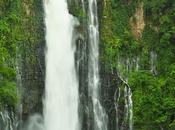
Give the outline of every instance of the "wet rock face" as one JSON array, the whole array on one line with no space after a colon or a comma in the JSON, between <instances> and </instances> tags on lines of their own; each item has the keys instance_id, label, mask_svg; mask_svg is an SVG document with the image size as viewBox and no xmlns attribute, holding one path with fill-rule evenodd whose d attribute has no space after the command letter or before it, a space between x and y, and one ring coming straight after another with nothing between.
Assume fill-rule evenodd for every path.
<instances>
[{"instance_id":1,"label":"wet rock face","mask_svg":"<svg viewBox=\"0 0 175 130\"><path fill-rule=\"evenodd\" d=\"M115 100L115 92L117 91L117 87L118 87L120 83L120 79L119 79L117 74L117 70L111 70L108 65L110 64L100 58L99 60L100 72L100 76L101 92L100 90L101 97L101 101L102 105L105 109L108 116L108 130L115 130L116 128L116 117ZM102 24L102 20L104 16L103 15L103 10L106 3L106 0L101 0L103 1L98 1L98 9L100 29L103 25ZM104 42L100 41L100 56L98 57L103 57L105 54L104 50L105 48ZM100 34L102 33L100 32L99 32ZM101 40L101 37L100 38Z\"/></svg>"},{"instance_id":2,"label":"wet rock face","mask_svg":"<svg viewBox=\"0 0 175 130\"><path fill-rule=\"evenodd\" d=\"M76 47L75 57L77 74L79 82L79 110L80 126L81 124L80 128L84 130L92 130L93 125L93 118L92 113L93 113L90 108L92 108L92 102L89 97L88 88L88 46L88 42L87 17L86 10L88 5L87 4L85 0L83 4L81 0L70 0L72 1L68 1L69 10L70 14L71 14L79 21L79 25L76 26L74 31L75 31L74 39L73 43ZM83 17L79 16L82 12L85 16ZM84 10L83 8L84 5Z\"/></svg>"},{"instance_id":3,"label":"wet rock face","mask_svg":"<svg viewBox=\"0 0 175 130\"><path fill-rule=\"evenodd\" d=\"M22 80L21 78L21 83L22 89L21 87L22 93L21 97L23 120L26 120L30 114L37 113L42 113L42 99L44 90L45 70L44 46L39 46L36 48L30 48L33 49L33 54L31 53L30 52L29 56L34 56L36 59L35 63L34 61L33 63L28 61L22 55L23 59L21 64L22 68L22 72L21 74Z\"/></svg>"},{"instance_id":4,"label":"wet rock face","mask_svg":"<svg viewBox=\"0 0 175 130\"><path fill-rule=\"evenodd\" d=\"M99 68L101 68L100 72L101 82L101 100L102 104L105 109L108 116L108 130L115 130L116 128L116 117L115 100L115 94L117 90L117 85L118 87L120 83L120 79L119 81L116 71L112 72L114 71L108 69L102 61L100 65L101 67Z\"/></svg>"},{"instance_id":5,"label":"wet rock face","mask_svg":"<svg viewBox=\"0 0 175 130\"><path fill-rule=\"evenodd\" d=\"M74 44L76 44L76 50L75 57L76 61L77 73L79 80L79 97L80 101L79 110L80 124L82 124L81 128L84 130L92 130L94 125L93 124L93 116L92 101L90 97L89 98L88 87L88 54L89 56L88 46L89 42L88 37L88 29L87 24L88 20L87 16L88 16L87 12L88 8L88 1L84 0L84 5L82 6L83 3L80 3L83 1L79 0L81 1L73 1L69 2L69 7L70 13L77 17L80 22L80 24L76 29L76 33L81 35L77 36ZM116 90L118 83L116 74L112 74L112 72L106 68L105 64L101 61L99 65L101 69L100 71L101 83L101 89L100 93L101 97L101 102L106 111L108 115L109 122L108 123L108 128L109 130L113 130L117 127L115 127L116 121L116 114L114 102L114 94ZM103 1L97 1L98 3L98 7L99 21L101 21L102 15ZM85 14L86 17L82 20L76 13L80 11L83 6L84 6L86 15ZM100 55L103 56L102 52L104 48L102 47L102 43L100 43Z\"/></svg>"},{"instance_id":6,"label":"wet rock face","mask_svg":"<svg viewBox=\"0 0 175 130\"><path fill-rule=\"evenodd\" d=\"M42 113L42 100L44 91L45 73L45 46L44 25L43 16L44 18L44 13L43 9L42 0L38 0L33 3L33 1L32 0L26 1L26 0L21 3L21 7L23 12L23 16L21 13L22 20L21 27L25 30L24 33L24 37L17 46L18 46L18 53L17 55L19 56L18 63L19 72L17 73L19 74L21 78L18 82L18 88L20 95L20 103L22 106L22 118L25 122L31 114L36 113Z\"/></svg>"}]
</instances>

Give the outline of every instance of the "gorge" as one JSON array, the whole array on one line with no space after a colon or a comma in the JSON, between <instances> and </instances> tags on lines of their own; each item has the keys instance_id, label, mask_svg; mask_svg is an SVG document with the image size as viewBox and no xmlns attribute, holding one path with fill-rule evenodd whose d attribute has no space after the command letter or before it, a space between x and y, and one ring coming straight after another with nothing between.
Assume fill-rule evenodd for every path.
<instances>
[{"instance_id":1,"label":"gorge","mask_svg":"<svg viewBox=\"0 0 175 130\"><path fill-rule=\"evenodd\" d=\"M0 130L175 130L175 86L175 27L174 23L175 13L175 2L170 0L74 0L25 0L21 1L17 0L0 0Z\"/></svg>"}]
</instances>

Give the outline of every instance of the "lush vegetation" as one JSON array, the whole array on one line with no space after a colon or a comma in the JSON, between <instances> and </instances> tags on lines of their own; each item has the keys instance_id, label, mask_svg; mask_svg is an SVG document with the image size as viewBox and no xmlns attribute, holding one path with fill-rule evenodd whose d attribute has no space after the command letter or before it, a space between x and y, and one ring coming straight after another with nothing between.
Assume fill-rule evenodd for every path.
<instances>
[{"instance_id":1,"label":"lush vegetation","mask_svg":"<svg viewBox=\"0 0 175 130\"><path fill-rule=\"evenodd\" d=\"M103 10L100 21L100 34L103 45L103 53L100 58L111 71L111 68L118 71L124 78L128 78L128 82L133 93L132 99L133 97L134 126L135 130L158 130L162 128L166 130L175 130L175 0L105 0L106 1L103 6ZM0 0L0 110L5 107L14 109L17 105L18 99L16 87L16 62L20 56L16 54L21 54L25 61L24 65L28 67L37 61L36 53L35 49L44 42L43 35L43 25L41 25L43 14L37 10L42 10L42 6L39 0L34 1L30 0L27 2L22 2L18 0ZM80 23L87 17L81 6L77 6L75 2L70 9L71 13L80 19ZM142 27L138 27L138 21ZM137 11L141 13L136 15ZM142 14L142 9L143 11L143 17Z\"/></svg>"},{"instance_id":2,"label":"lush vegetation","mask_svg":"<svg viewBox=\"0 0 175 130\"><path fill-rule=\"evenodd\" d=\"M175 129L175 52L175 22L174 24L175 16L175 1L169 0L140 0L132 1L114 0L110 0L105 3L103 11L103 17L101 21L102 26L101 31L101 39L104 45L104 50L103 55L101 58L110 68L117 69L122 76L129 79L129 84L131 87L133 94L134 128L137 130L157 130L162 128L168 130L168 129L172 130ZM140 24L144 24L144 29L140 30L141 34L136 33L134 29L137 29L137 22L140 22ZM135 14L139 8L140 13L136 15ZM142 9L144 20L141 19L142 15L141 13ZM127 68L128 66L129 70Z\"/></svg>"},{"instance_id":3,"label":"lush vegetation","mask_svg":"<svg viewBox=\"0 0 175 130\"><path fill-rule=\"evenodd\" d=\"M11 1L1 0L0 3L0 110L4 108L13 109L16 107L17 101L16 81L16 46L18 38L17 35L19 29L17 29L17 23L19 23L18 8L17 1Z\"/></svg>"}]
</instances>

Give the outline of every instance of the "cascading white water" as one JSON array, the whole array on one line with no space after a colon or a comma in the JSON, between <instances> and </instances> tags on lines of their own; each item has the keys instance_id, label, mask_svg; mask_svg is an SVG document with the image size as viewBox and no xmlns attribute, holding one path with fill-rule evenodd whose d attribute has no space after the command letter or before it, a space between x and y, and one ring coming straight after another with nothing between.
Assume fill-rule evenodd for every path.
<instances>
[{"instance_id":1,"label":"cascading white water","mask_svg":"<svg viewBox=\"0 0 175 130\"><path fill-rule=\"evenodd\" d=\"M121 127L119 124L119 119L118 108L119 104L118 104L121 97L120 94L121 94L120 90L122 86L119 87L119 96L116 96L115 97L117 101L115 105L116 107L116 129L118 130L122 130L126 127L129 130L133 130L133 108L132 93L131 89L128 83L128 76L131 71L138 71L139 67L139 57L135 57L137 58L129 59L130 58L124 59L122 58L121 60L119 57L118 62L118 76L122 82L124 86L124 95L123 93L125 104L124 108L124 112L123 121L121 123Z\"/></svg>"},{"instance_id":2,"label":"cascading white water","mask_svg":"<svg viewBox=\"0 0 175 130\"><path fill-rule=\"evenodd\" d=\"M153 51L151 51L150 54L150 68L151 72L155 75L157 75L156 63L157 59L157 54Z\"/></svg>"},{"instance_id":3,"label":"cascading white water","mask_svg":"<svg viewBox=\"0 0 175 130\"><path fill-rule=\"evenodd\" d=\"M16 130L17 128L18 123L16 119L15 114L13 112L9 112L6 110L2 111L0 111L0 130Z\"/></svg>"},{"instance_id":4,"label":"cascading white water","mask_svg":"<svg viewBox=\"0 0 175 130\"><path fill-rule=\"evenodd\" d=\"M46 130L78 130L78 86L75 69L74 55L74 51L72 43L72 36L74 24L74 20L72 16L68 13L67 0L46 0L44 4L45 4L45 8L46 36L47 49L46 60L46 82L44 112L44 122Z\"/></svg>"},{"instance_id":5,"label":"cascading white water","mask_svg":"<svg viewBox=\"0 0 175 130\"><path fill-rule=\"evenodd\" d=\"M99 92L100 88L99 77L99 66L98 68L99 60L99 27L98 23L97 6L97 1L95 0L89 0L89 20L88 24L89 28L89 65L88 75L89 85L89 93L92 98L93 107L94 117L94 130L107 130L107 116L105 111L100 102L100 97Z\"/></svg>"},{"instance_id":6,"label":"cascading white water","mask_svg":"<svg viewBox=\"0 0 175 130\"><path fill-rule=\"evenodd\" d=\"M85 12L85 5L84 0L81 0L82 7L83 11L84 14Z\"/></svg>"}]
</instances>

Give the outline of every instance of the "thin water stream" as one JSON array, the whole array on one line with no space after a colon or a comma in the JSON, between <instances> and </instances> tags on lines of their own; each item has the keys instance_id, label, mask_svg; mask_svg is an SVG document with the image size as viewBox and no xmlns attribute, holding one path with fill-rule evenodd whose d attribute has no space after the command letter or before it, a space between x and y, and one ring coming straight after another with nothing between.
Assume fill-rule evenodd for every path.
<instances>
[{"instance_id":1,"label":"thin water stream","mask_svg":"<svg viewBox=\"0 0 175 130\"><path fill-rule=\"evenodd\" d=\"M89 88L89 95L91 96L93 105L94 121L94 130L107 130L107 122L108 118L106 113L105 110L101 104L100 99L100 85L99 66L99 27L98 20L97 5L97 1L95 0L89 0L89 11L88 9L89 17L88 27L89 31L89 65L88 70L89 70L88 74Z\"/></svg>"}]
</instances>

